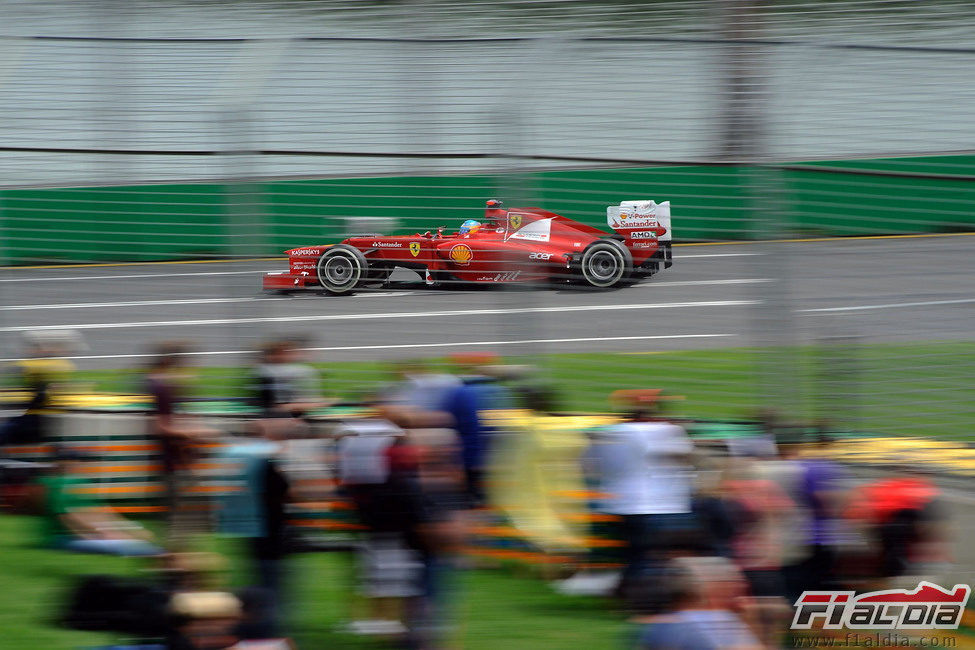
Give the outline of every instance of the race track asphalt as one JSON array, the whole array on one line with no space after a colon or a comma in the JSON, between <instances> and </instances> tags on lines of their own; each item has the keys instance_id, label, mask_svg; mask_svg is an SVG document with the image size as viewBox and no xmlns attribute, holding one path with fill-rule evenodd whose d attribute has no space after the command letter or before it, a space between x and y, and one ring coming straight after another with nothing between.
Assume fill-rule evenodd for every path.
<instances>
[{"instance_id":1,"label":"race track asphalt","mask_svg":"<svg viewBox=\"0 0 975 650\"><path fill-rule=\"evenodd\" d=\"M444 355L457 350L488 349L506 353L601 351L641 352L813 341L829 337L854 337L864 342L935 340L971 340L975 301L975 236L950 236L676 246L674 267L632 287L602 292L546 288L512 289L431 289L410 280L416 275L398 271L393 287L347 297L263 295L260 290L260 272L286 268L284 261L118 265L59 268L7 268L0 271L0 331L5 359L18 355L20 333L38 329L75 329L83 335L89 349L78 356L81 368L135 366L156 340L189 339L209 364L241 363L241 352L251 350L267 337L289 333L308 335L319 359L365 360Z\"/></svg>"}]
</instances>

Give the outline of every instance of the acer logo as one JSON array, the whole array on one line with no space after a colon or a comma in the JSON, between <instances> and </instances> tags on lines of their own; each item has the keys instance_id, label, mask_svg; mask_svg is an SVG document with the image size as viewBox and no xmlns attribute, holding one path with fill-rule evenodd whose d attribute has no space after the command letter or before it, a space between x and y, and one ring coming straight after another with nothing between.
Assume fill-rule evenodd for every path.
<instances>
[{"instance_id":1,"label":"acer logo","mask_svg":"<svg viewBox=\"0 0 975 650\"><path fill-rule=\"evenodd\" d=\"M529 260L541 260L545 261L550 259L552 255L551 253L546 253L534 252L529 254Z\"/></svg>"}]
</instances>

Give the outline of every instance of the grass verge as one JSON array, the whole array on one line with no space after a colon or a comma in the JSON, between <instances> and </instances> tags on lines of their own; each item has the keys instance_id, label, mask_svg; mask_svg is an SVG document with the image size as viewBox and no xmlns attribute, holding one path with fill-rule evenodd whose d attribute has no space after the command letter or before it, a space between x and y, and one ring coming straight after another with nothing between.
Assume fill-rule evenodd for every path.
<instances>
[{"instance_id":1,"label":"grass verge","mask_svg":"<svg viewBox=\"0 0 975 650\"><path fill-rule=\"evenodd\" d=\"M459 574L451 600L455 623L456 646L476 650L583 647L597 650L623 647L629 625L602 600L561 596L536 577L514 575L509 571L473 570ZM73 650L117 642L122 638L111 634L75 631L58 627L53 623L67 588L81 575L99 573L136 576L146 564L141 560L65 553L33 547L37 522L30 517L7 515L0 517L0 551L4 556L3 585L0 595L0 648L43 648L47 650ZM361 649L391 647L373 640L348 635L340 630L356 611L356 599L351 596L355 582L351 555L343 553L294 555L291 565L290 629L299 648ZM230 586L245 584L248 579L235 543L210 537L205 544L209 550L217 550L231 558Z\"/></svg>"},{"instance_id":2,"label":"grass verge","mask_svg":"<svg viewBox=\"0 0 975 650\"><path fill-rule=\"evenodd\" d=\"M607 394L618 388L657 387L685 398L678 408L682 415L701 418L748 419L770 404L778 404L790 418L800 420L827 419L854 430L883 435L917 435L962 440L975 440L975 397L972 380L975 375L975 342L927 342L900 344L861 344L851 340L831 344L790 348L730 348L690 351L551 354L505 360L511 363L532 363L540 367L540 376L557 390L561 409L576 411L605 411ZM356 400L394 378L389 363L373 362L316 363L323 373L322 388L328 394ZM247 394L249 373L242 367L198 367L194 390L199 396L222 397ZM101 391L139 392L140 380L136 370L99 370L79 372L79 377Z\"/></svg>"}]
</instances>

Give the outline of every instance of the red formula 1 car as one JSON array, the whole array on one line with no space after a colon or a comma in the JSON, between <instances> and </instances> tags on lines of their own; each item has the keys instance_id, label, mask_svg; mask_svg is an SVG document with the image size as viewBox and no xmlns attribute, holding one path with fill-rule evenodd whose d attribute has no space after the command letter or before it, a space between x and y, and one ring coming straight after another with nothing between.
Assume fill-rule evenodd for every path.
<instances>
[{"instance_id":1,"label":"red formula 1 car","mask_svg":"<svg viewBox=\"0 0 975 650\"><path fill-rule=\"evenodd\" d=\"M607 208L607 222L613 234L539 208L504 208L500 201L488 200L483 222L468 220L453 234L444 234L441 230L405 236L361 235L349 237L339 244L302 247L288 251L290 270L264 275L264 289L284 291L316 289L335 294L349 293L364 286L385 284L396 266L414 270L429 284L451 283L499 283L557 281L577 282L596 288L609 288L651 275L672 265L671 248L670 204L651 201L625 201Z\"/></svg>"}]
</instances>

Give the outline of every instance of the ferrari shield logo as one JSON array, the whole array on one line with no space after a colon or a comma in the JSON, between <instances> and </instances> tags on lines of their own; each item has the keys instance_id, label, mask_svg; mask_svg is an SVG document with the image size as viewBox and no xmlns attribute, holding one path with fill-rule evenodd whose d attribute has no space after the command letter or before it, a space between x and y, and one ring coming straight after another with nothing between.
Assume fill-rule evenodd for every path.
<instances>
[{"instance_id":1,"label":"ferrari shield logo","mask_svg":"<svg viewBox=\"0 0 975 650\"><path fill-rule=\"evenodd\" d=\"M413 257L417 257L420 252L421 245L420 242L411 242L409 245L409 249Z\"/></svg>"},{"instance_id":2,"label":"ferrari shield logo","mask_svg":"<svg viewBox=\"0 0 975 650\"><path fill-rule=\"evenodd\" d=\"M512 229L516 230L521 227L522 223L522 215L518 214L512 214L510 217L510 221Z\"/></svg>"}]
</instances>

